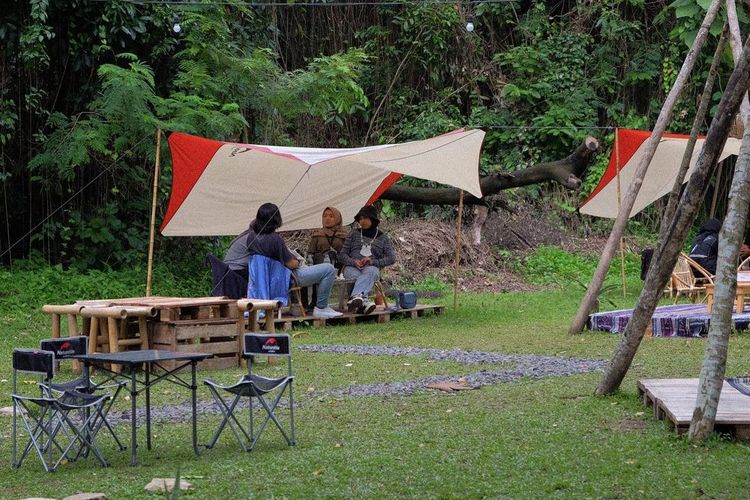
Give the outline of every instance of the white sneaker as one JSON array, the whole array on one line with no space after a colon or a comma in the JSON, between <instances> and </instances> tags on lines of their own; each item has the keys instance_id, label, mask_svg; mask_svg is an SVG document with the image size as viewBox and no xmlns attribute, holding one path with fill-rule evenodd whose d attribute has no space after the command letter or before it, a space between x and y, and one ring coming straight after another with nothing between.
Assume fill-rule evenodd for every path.
<instances>
[{"instance_id":1,"label":"white sneaker","mask_svg":"<svg viewBox=\"0 0 750 500\"><path fill-rule=\"evenodd\" d=\"M329 319L339 317L343 315L343 313L336 311L330 307L327 307L322 309L315 307L313 311L313 317L323 319Z\"/></svg>"}]
</instances>

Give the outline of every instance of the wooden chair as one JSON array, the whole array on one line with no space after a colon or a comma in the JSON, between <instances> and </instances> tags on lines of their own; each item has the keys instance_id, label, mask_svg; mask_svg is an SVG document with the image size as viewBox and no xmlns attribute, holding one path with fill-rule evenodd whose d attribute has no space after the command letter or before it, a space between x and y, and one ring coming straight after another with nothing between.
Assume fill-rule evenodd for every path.
<instances>
[{"instance_id":1,"label":"wooden chair","mask_svg":"<svg viewBox=\"0 0 750 500\"><path fill-rule=\"evenodd\" d=\"M704 284L713 284L713 276L699 264L684 253L680 253L676 264L674 268L667 288L664 292L669 291L671 297L675 297L675 304L681 295L685 295L689 297L692 302L702 302L705 298L706 289Z\"/></svg>"},{"instance_id":2,"label":"wooden chair","mask_svg":"<svg viewBox=\"0 0 750 500\"><path fill-rule=\"evenodd\" d=\"M738 272L746 272L750 271L750 256L748 256L741 261L737 268Z\"/></svg>"}]
</instances>

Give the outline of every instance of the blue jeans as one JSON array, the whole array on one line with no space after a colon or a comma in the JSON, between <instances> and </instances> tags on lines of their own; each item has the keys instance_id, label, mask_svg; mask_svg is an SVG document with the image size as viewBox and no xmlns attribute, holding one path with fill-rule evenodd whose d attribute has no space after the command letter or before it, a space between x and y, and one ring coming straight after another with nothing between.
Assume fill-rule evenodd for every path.
<instances>
[{"instance_id":1,"label":"blue jeans","mask_svg":"<svg viewBox=\"0 0 750 500\"><path fill-rule=\"evenodd\" d=\"M353 266L345 266L343 270L343 275L345 279L352 279L356 280L350 297L362 296L366 298L369 294L379 277L379 269L374 266L366 266L360 270Z\"/></svg>"},{"instance_id":2,"label":"blue jeans","mask_svg":"<svg viewBox=\"0 0 750 500\"><path fill-rule=\"evenodd\" d=\"M317 307L321 309L328 307L328 301L332 286L336 275L336 271L334 265L326 263L309 266L300 267L293 271L298 281L300 286L305 286L318 285L316 308Z\"/></svg>"}]
</instances>

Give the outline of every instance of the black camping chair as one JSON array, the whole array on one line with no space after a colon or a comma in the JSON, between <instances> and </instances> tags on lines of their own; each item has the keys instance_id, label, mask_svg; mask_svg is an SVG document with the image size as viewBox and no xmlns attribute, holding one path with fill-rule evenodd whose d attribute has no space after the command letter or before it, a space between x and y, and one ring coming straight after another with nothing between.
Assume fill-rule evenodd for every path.
<instances>
[{"instance_id":1,"label":"black camping chair","mask_svg":"<svg viewBox=\"0 0 750 500\"><path fill-rule=\"evenodd\" d=\"M238 272L230 269L228 265L212 254L208 254L206 259L211 268L212 278L212 296L225 296L231 299L236 299L245 298L247 294L248 280Z\"/></svg>"},{"instance_id":2,"label":"black camping chair","mask_svg":"<svg viewBox=\"0 0 750 500\"><path fill-rule=\"evenodd\" d=\"M270 334L246 333L243 339L243 358L248 360L248 374L243 376L238 382L232 385L220 385L208 379L204 381L211 393L217 406L222 413L223 418L207 447L213 448L227 424L231 428L241 448L247 452L251 452L270 419L274 423L290 446L295 446L294 419L294 406L292 386L293 379L291 357L291 337L287 334ZM254 356L287 357L288 374L280 378L268 378L253 373ZM284 430L275 413L278 404L287 388L290 414L289 434ZM241 398L248 398L249 414L249 433L237 419L234 412ZM253 405L253 398L257 399L267 414L256 434L254 430ZM266 395L275 391L279 391L271 404L265 399ZM234 395L230 403L222 397L220 391Z\"/></svg>"},{"instance_id":3,"label":"black camping chair","mask_svg":"<svg viewBox=\"0 0 750 500\"><path fill-rule=\"evenodd\" d=\"M73 391L65 391L58 397L49 396L50 387L44 388L42 396L27 396L18 394L17 381L18 371L42 376L42 384L49 384L55 372L55 357L53 352L33 349L14 349L12 357L13 378L12 467L18 469L31 451L35 450L47 472L53 472L64 460L74 461L83 453L93 452L98 461L105 467L109 465L101 453L94 439L104 420L102 412L105 404L110 399L109 395L96 396ZM19 457L17 452L18 422L19 415L28 439Z\"/></svg>"},{"instance_id":4,"label":"black camping chair","mask_svg":"<svg viewBox=\"0 0 750 500\"><path fill-rule=\"evenodd\" d=\"M116 434L106 418L120 392L127 384L126 382L118 382L114 381L110 384L97 384L92 381L86 364L82 364L81 375L77 378L62 382L54 383L50 381L41 386L50 390L48 395L53 397L55 392L59 394L68 391L75 391L87 394L94 394L97 392L115 390L102 412L102 423L108 430L115 440L120 451L126 449ZM87 354L89 337L85 336L45 339L40 342L40 350L53 352L55 356L56 368L58 363L63 360L73 359L74 356Z\"/></svg>"}]
</instances>

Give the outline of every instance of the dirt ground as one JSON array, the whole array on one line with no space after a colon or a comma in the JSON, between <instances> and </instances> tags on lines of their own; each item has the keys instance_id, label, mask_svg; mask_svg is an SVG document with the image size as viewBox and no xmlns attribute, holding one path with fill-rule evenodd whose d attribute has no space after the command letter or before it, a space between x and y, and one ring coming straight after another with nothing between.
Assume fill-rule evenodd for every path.
<instances>
[{"instance_id":1,"label":"dirt ground","mask_svg":"<svg viewBox=\"0 0 750 500\"><path fill-rule=\"evenodd\" d=\"M462 234L461 267L459 274L459 288L463 291L483 291L502 292L535 290L535 286L526 282L523 275L514 270L513 262L518 258L529 254L536 248L543 245L558 246L568 251L595 255L602 252L607 237L585 237L586 228L580 227L576 214L563 215L531 206L516 207L515 215L503 210L490 214L483 229L482 242L479 246L472 245L469 229L471 221L470 208L466 212L467 220ZM394 245L398 261L385 272L385 282L395 284L433 279L452 283L454 274L456 230L455 221L443 221L427 219L385 220L381 226L389 235ZM307 237L304 232L285 236L292 247L303 248Z\"/></svg>"}]
</instances>

